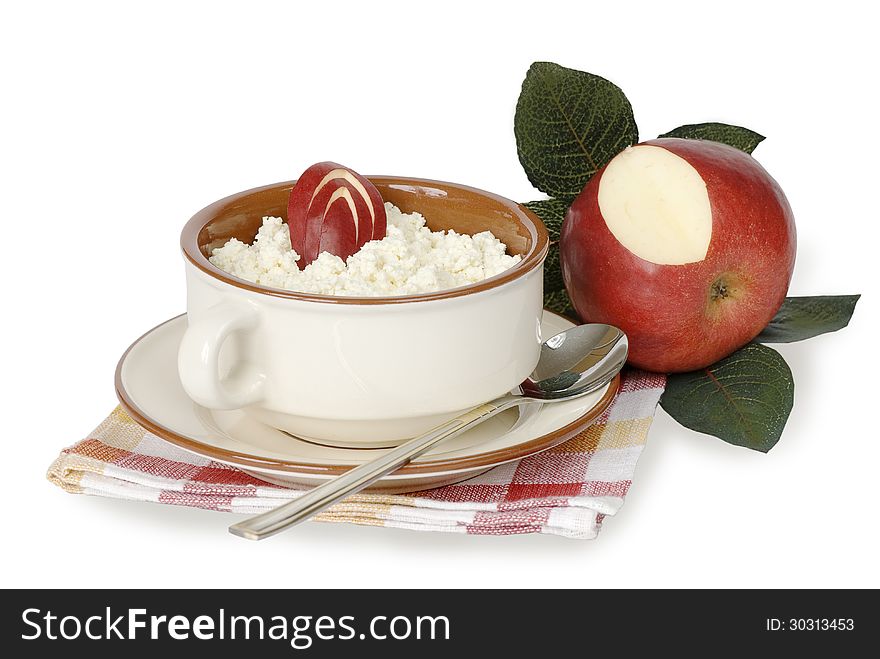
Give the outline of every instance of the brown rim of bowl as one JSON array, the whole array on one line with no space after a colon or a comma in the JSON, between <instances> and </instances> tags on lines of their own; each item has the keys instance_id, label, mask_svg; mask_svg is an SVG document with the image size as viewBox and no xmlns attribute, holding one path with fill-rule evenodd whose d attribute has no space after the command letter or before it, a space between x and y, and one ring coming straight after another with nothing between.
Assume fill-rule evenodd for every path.
<instances>
[{"instance_id":1,"label":"brown rim of bowl","mask_svg":"<svg viewBox=\"0 0 880 659\"><path fill-rule=\"evenodd\" d=\"M531 246L520 262L504 272L471 285L429 293L398 296L378 296L368 297L338 296L306 293L259 285L232 275L213 265L202 253L198 244L198 237L202 229L218 210L247 195L283 186L292 186L297 181L289 181L262 186L239 192L219 200L200 210L185 224L180 237L180 245L186 259L203 272L230 285L253 292L281 298L335 304L371 305L404 303L452 298L492 289L527 274L542 264L549 250L549 236L543 223L537 215L526 207L496 194L460 184L427 179L387 176L367 176L369 180L380 185L400 185L453 188L486 197L506 207L530 233Z\"/></svg>"},{"instance_id":2,"label":"brown rim of bowl","mask_svg":"<svg viewBox=\"0 0 880 659\"><path fill-rule=\"evenodd\" d=\"M180 319L182 314L151 329L132 343L119 360L115 373L115 390L121 405L136 422L147 430L173 444L201 456L247 468L267 469L281 472L332 476L341 474L357 465L336 465L303 463L261 457L242 452L215 447L179 434L151 419L131 401L126 392L121 379L122 366L131 350L147 336L162 326ZM395 472L398 476L472 469L501 464L552 448L572 438L595 421L613 400L620 386L619 373L597 403L575 420L556 430L518 445L465 457L440 459L408 464ZM543 312L563 317L548 310Z\"/></svg>"}]
</instances>

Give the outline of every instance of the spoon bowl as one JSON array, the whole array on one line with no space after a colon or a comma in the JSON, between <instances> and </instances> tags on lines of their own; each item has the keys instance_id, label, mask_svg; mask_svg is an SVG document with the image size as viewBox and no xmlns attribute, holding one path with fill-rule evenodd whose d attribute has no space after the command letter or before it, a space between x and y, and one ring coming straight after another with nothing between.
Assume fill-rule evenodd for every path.
<instances>
[{"instance_id":1,"label":"spoon bowl","mask_svg":"<svg viewBox=\"0 0 880 659\"><path fill-rule=\"evenodd\" d=\"M519 386L522 396L546 402L556 400L566 400L594 392L609 382L623 368L628 352L628 342L624 333L616 327L603 324L588 324L577 326L550 338L542 344L539 361L533 373Z\"/></svg>"}]
</instances>

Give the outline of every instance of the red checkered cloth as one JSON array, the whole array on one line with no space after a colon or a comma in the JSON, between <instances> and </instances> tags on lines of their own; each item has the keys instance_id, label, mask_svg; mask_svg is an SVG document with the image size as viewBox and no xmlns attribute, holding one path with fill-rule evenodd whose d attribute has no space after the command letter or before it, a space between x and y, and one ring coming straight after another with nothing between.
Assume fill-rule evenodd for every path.
<instances>
[{"instance_id":1,"label":"red checkered cloth","mask_svg":"<svg viewBox=\"0 0 880 659\"><path fill-rule=\"evenodd\" d=\"M564 444L540 454L499 466L465 482L407 495L355 494L319 515L316 520L422 530L495 535L544 533L576 538L595 538L605 516L614 515L623 503L665 382L665 376L627 369L616 398L594 424ZM302 491L269 484L232 467L191 454L155 436L134 422L121 408L117 408L84 440L64 450L49 468L48 479L68 492L244 513L264 512L298 496Z\"/></svg>"}]
</instances>

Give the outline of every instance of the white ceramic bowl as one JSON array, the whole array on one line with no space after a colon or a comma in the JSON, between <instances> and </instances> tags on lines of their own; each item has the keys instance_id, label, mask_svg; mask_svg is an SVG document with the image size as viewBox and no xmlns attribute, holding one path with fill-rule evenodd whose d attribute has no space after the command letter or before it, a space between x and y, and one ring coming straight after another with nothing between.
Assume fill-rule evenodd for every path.
<instances>
[{"instance_id":1,"label":"white ceramic bowl","mask_svg":"<svg viewBox=\"0 0 880 659\"><path fill-rule=\"evenodd\" d=\"M291 181L234 194L200 211L185 226L180 239L186 266L188 327L180 346L178 363L181 383L194 402L212 409L242 409L265 423L303 438L331 445L367 447L393 445L418 434L466 409L508 392L530 374L538 359L541 336L543 262L550 242L541 221L525 207L492 194L456 184L396 177L370 177L384 198L405 212L420 211L433 230L450 229L470 234L489 229L508 246L509 252L522 255L522 261L506 272L473 285L427 294L393 297L344 297L309 294L264 287L235 277L213 266L206 257L233 236L250 244L264 215L285 216Z\"/></svg>"}]
</instances>

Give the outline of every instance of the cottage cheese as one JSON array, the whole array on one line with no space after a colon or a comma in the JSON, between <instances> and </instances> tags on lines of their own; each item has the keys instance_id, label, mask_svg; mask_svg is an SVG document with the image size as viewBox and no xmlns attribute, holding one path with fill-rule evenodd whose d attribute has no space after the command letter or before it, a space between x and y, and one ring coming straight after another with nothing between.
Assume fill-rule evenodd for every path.
<instances>
[{"instance_id":1,"label":"cottage cheese","mask_svg":"<svg viewBox=\"0 0 880 659\"><path fill-rule=\"evenodd\" d=\"M506 245L487 230L472 236L451 231L432 232L426 225L425 219L420 213L403 214L394 204L386 203L387 233L385 238L368 242L346 261L325 251L301 271L296 264L300 257L291 247L288 228L278 217L265 217L253 244L249 245L232 238L222 247L214 249L210 261L219 268L235 276L261 285L310 293L346 296L392 296L433 292L475 283L503 272L521 260L520 255L506 255Z\"/></svg>"}]
</instances>

